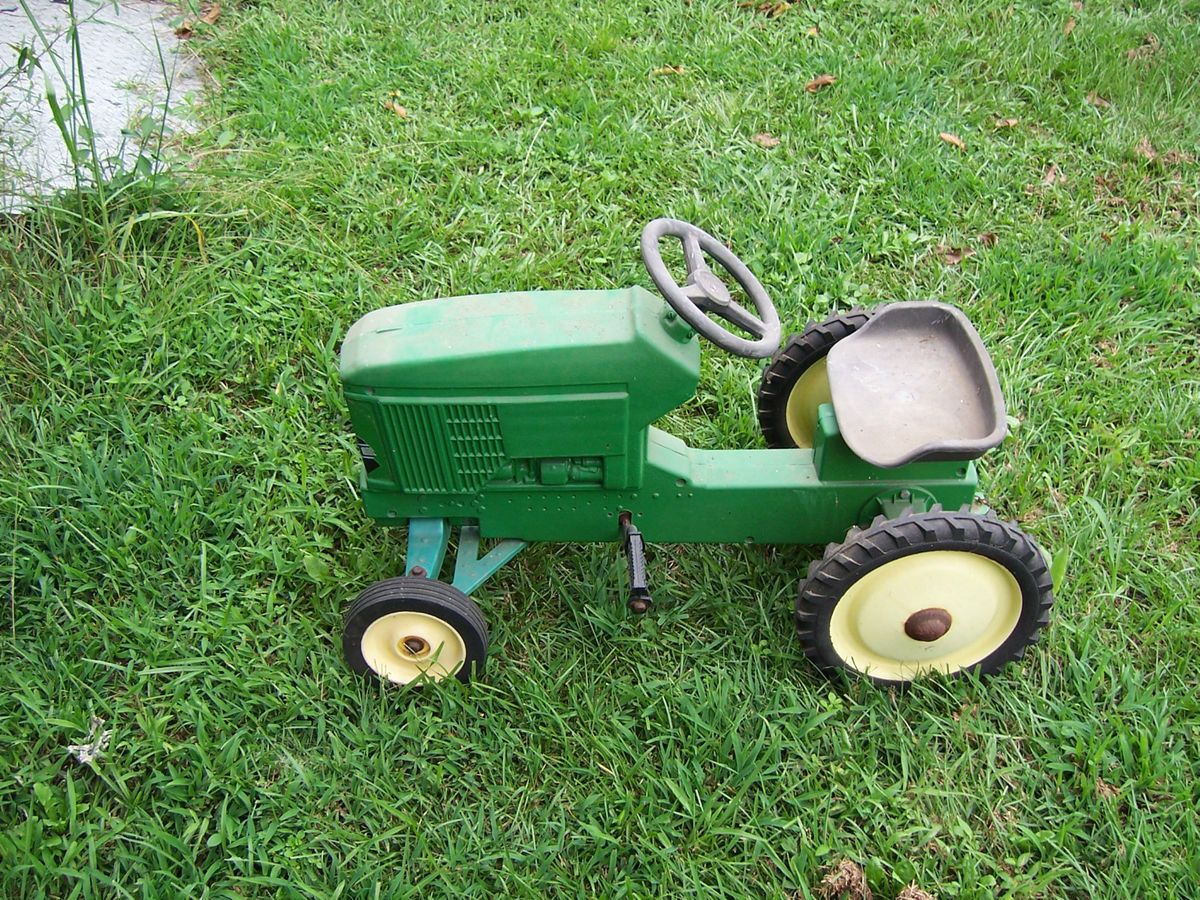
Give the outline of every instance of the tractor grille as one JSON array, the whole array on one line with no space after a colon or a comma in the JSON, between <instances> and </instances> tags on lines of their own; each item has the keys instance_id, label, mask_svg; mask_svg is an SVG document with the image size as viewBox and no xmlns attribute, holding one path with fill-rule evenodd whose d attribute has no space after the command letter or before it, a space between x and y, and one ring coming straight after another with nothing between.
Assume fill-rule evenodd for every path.
<instances>
[{"instance_id":1,"label":"tractor grille","mask_svg":"<svg viewBox=\"0 0 1200 900\"><path fill-rule=\"evenodd\" d=\"M383 424L387 442L394 452L393 461L399 482L405 491L427 493L469 493L481 488L506 459L496 407L489 404L422 404L382 403L381 407Z\"/></svg>"}]
</instances>

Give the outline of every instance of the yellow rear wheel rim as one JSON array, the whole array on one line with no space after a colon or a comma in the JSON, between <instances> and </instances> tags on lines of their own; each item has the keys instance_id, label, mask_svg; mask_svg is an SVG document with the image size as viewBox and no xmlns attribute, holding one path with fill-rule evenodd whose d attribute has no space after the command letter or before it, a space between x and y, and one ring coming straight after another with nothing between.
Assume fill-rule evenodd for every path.
<instances>
[{"instance_id":1,"label":"yellow rear wheel rim","mask_svg":"<svg viewBox=\"0 0 1200 900\"><path fill-rule=\"evenodd\" d=\"M987 557L964 551L926 551L897 559L873 570L853 584L836 604L829 623L832 647L849 668L884 680L907 681L927 672L954 673L982 661L998 649L1016 628L1022 608L1021 588L1008 569ZM914 640L904 627L915 614L943 610L950 618L945 633L933 640Z\"/></svg>"},{"instance_id":2,"label":"yellow rear wheel rim","mask_svg":"<svg viewBox=\"0 0 1200 900\"><path fill-rule=\"evenodd\" d=\"M398 684L407 684L424 676L434 681L455 675L466 661L466 644L458 631L446 621L429 614L412 611L400 611L381 616L369 625L361 638L360 647L363 658L369 667L381 677Z\"/></svg>"},{"instance_id":3,"label":"yellow rear wheel rim","mask_svg":"<svg viewBox=\"0 0 1200 900\"><path fill-rule=\"evenodd\" d=\"M807 368L801 375L789 394L785 411L787 429L796 446L800 448L813 448L815 437L818 409L821 404L831 402L831 393L827 376L826 357L822 357Z\"/></svg>"}]
</instances>

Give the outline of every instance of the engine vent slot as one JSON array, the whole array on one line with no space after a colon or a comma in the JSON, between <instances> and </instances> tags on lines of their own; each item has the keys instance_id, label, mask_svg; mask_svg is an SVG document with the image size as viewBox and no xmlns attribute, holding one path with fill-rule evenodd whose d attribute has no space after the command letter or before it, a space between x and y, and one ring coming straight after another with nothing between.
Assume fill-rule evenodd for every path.
<instances>
[{"instance_id":1,"label":"engine vent slot","mask_svg":"<svg viewBox=\"0 0 1200 900\"><path fill-rule=\"evenodd\" d=\"M382 422L389 446L393 449L394 471L403 490L416 493L472 493L484 485L507 458L504 452L499 419L495 404L442 404L382 403Z\"/></svg>"}]
</instances>

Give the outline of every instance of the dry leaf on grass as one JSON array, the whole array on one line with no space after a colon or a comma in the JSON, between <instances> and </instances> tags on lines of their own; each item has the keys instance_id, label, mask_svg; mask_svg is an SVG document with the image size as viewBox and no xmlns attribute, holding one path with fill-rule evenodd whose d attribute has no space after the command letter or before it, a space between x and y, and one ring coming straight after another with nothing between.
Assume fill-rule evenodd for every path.
<instances>
[{"instance_id":1,"label":"dry leaf on grass","mask_svg":"<svg viewBox=\"0 0 1200 900\"><path fill-rule=\"evenodd\" d=\"M938 900L937 896L922 889L913 883L906 887L897 895L896 900Z\"/></svg>"},{"instance_id":2,"label":"dry leaf on grass","mask_svg":"<svg viewBox=\"0 0 1200 900\"><path fill-rule=\"evenodd\" d=\"M1098 352L1091 355L1090 360L1097 368L1111 368L1118 348L1116 342L1105 338L1097 343ZM1103 790L1099 785L1104 784L1108 789L1112 788L1102 780L1097 778L1097 792L1104 796Z\"/></svg>"},{"instance_id":3,"label":"dry leaf on grass","mask_svg":"<svg viewBox=\"0 0 1200 900\"><path fill-rule=\"evenodd\" d=\"M1077 22L1074 16L1070 16L1064 23L1062 30L1064 36L1069 36L1076 26Z\"/></svg>"},{"instance_id":4,"label":"dry leaf on grass","mask_svg":"<svg viewBox=\"0 0 1200 900\"><path fill-rule=\"evenodd\" d=\"M1052 163L1047 168L1042 178L1039 183L1026 185L1024 189L1026 194L1033 195L1044 193L1046 189L1056 185L1067 186L1067 180L1062 174L1057 165Z\"/></svg>"},{"instance_id":5,"label":"dry leaf on grass","mask_svg":"<svg viewBox=\"0 0 1200 900\"><path fill-rule=\"evenodd\" d=\"M974 249L969 247L959 248L938 244L935 251L945 264L953 266L958 265L965 259L975 255Z\"/></svg>"},{"instance_id":6,"label":"dry leaf on grass","mask_svg":"<svg viewBox=\"0 0 1200 900\"><path fill-rule=\"evenodd\" d=\"M1097 795L1103 798L1108 799L1114 798L1120 796L1120 791L1118 788L1099 777L1096 778L1096 789Z\"/></svg>"},{"instance_id":7,"label":"dry leaf on grass","mask_svg":"<svg viewBox=\"0 0 1200 900\"><path fill-rule=\"evenodd\" d=\"M196 20L186 19L173 31L178 38L188 38L194 36L196 24L214 25L221 15L221 7L219 3L214 3Z\"/></svg>"},{"instance_id":8,"label":"dry leaf on grass","mask_svg":"<svg viewBox=\"0 0 1200 900\"><path fill-rule=\"evenodd\" d=\"M873 896L862 868L851 860L843 859L829 872L825 875L815 891L819 896L828 900L848 898L848 900L872 900Z\"/></svg>"},{"instance_id":9,"label":"dry leaf on grass","mask_svg":"<svg viewBox=\"0 0 1200 900\"><path fill-rule=\"evenodd\" d=\"M995 121L994 126L996 130L1011 128L1015 127L1019 124L1019 120L1016 118L1000 118Z\"/></svg>"},{"instance_id":10,"label":"dry leaf on grass","mask_svg":"<svg viewBox=\"0 0 1200 900\"><path fill-rule=\"evenodd\" d=\"M1158 163L1165 166L1171 166L1183 163L1191 163L1195 161L1195 157L1183 150L1173 149L1160 153L1153 145L1148 138L1143 137L1134 148L1134 152L1148 161Z\"/></svg>"},{"instance_id":11,"label":"dry leaf on grass","mask_svg":"<svg viewBox=\"0 0 1200 900\"><path fill-rule=\"evenodd\" d=\"M990 248L995 246L998 241L998 236L993 232L984 232L979 235L979 243L985 248Z\"/></svg>"},{"instance_id":12,"label":"dry leaf on grass","mask_svg":"<svg viewBox=\"0 0 1200 900\"><path fill-rule=\"evenodd\" d=\"M768 149L776 147L780 144L780 139L766 132L755 133L751 138L752 141L760 146Z\"/></svg>"},{"instance_id":13,"label":"dry leaf on grass","mask_svg":"<svg viewBox=\"0 0 1200 900\"><path fill-rule=\"evenodd\" d=\"M819 26L811 26L806 30L806 34L811 37L819 36L820 32Z\"/></svg>"},{"instance_id":14,"label":"dry leaf on grass","mask_svg":"<svg viewBox=\"0 0 1200 900\"><path fill-rule=\"evenodd\" d=\"M1162 166L1173 166L1183 163L1192 163L1197 160L1194 155L1182 150L1174 149L1161 152L1157 150L1148 138L1142 137L1134 148L1134 153L1150 162L1155 162ZM1103 176L1097 176L1096 181L1098 186L1110 189L1116 180Z\"/></svg>"},{"instance_id":15,"label":"dry leaf on grass","mask_svg":"<svg viewBox=\"0 0 1200 900\"><path fill-rule=\"evenodd\" d=\"M770 18L776 18L789 10L794 5L786 0L767 0L767 2L759 2L759 0L743 0L738 4L740 8L750 9L763 14Z\"/></svg>"},{"instance_id":16,"label":"dry leaf on grass","mask_svg":"<svg viewBox=\"0 0 1200 900\"><path fill-rule=\"evenodd\" d=\"M953 146L962 151L965 151L966 147L964 142L957 134L946 132L940 132L939 137L941 140Z\"/></svg>"},{"instance_id":17,"label":"dry leaf on grass","mask_svg":"<svg viewBox=\"0 0 1200 900\"><path fill-rule=\"evenodd\" d=\"M407 108L398 102L402 95L399 90L394 90L389 93L388 98L383 101L382 105L384 109L392 112L399 118L406 119L409 114Z\"/></svg>"},{"instance_id":18,"label":"dry leaf on grass","mask_svg":"<svg viewBox=\"0 0 1200 900\"><path fill-rule=\"evenodd\" d=\"M957 711L951 714L954 721L959 721L964 717L973 717L979 714L979 704L965 704Z\"/></svg>"},{"instance_id":19,"label":"dry leaf on grass","mask_svg":"<svg viewBox=\"0 0 1200 900\"><path fill-rule=\"evenodd\" d=\"M1114 176L1108 176L1101 174L1095 177L1093 195L1097 202L1110 207L1121 207L1129 205L1129 201L1117 193L1118 179Z\"/></svg>"},{"instance_id":20,"label":"dry leaf on grass","mask_svg":"<svg viewBox=\"0 0 1200 900\"><path fill-rule=\"evenodd\" d=\"M806 84L805 89L807 92L814 93L826 87L834 84L837 80L834 75L825 73L814 78Z\"/></svg>"},{"instance_id":21,"label":"dry leaf on grass","mask_svg":"<svg viewBox=\"0 0 1200 900\"><path fill-rule=\"evenodd\" d=\"M1095 91L1091 91L1086 96L1086 102L1091 105L1101 108L1107 108L1111 106L1111 102L1099 94Z\"/></svg>"},{"instance_id":22,"label":"dry leaf on grass","mask_svg":"<svg viewBox=\"0 0 1200 900\"><path fill-rule=\"evenodd\" d=\"M665 65L660 67L653 69L651 74L658 76L669 75L681 75L685 73L685 68L680 65Z\"/></svg>"},{"instance_id":23,"label":"dry leaf on grass","mask_svg":"<svg viewBox=\"0 0 1200 900\"><path fill-rule=\"evenodd\" d=\"M1161 45L1159 40L1155 34L1151 33L1147 33L1144 37L1142 43L1138 47L1132 48L1126 52L1126 56L1130 61L1151 56L1159 50Z\"/></svg>"}]
</instances>

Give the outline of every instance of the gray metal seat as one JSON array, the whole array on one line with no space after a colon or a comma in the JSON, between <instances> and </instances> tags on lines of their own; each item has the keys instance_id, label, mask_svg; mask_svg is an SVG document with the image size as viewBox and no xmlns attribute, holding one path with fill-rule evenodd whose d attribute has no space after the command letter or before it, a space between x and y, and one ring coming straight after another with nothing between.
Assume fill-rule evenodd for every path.
<instances>
[{"instance_id":1,"label":"gray metal seat","mask_svg":"<svg viewBox=\"0 0 1200 900\"><path fill-rule=\"evenodd\" d=\"M835 414L843 437L850 449L863 460L878 467L892 468L920 460L970 460L978 457L1001 442L1006 432L1006 408L992 362L976 330L962 312L946 304L924 301L890 304L879 311L859 330L835 344L828 355L827 371Z\"/></svg>"}]
</instances>

